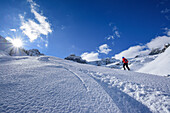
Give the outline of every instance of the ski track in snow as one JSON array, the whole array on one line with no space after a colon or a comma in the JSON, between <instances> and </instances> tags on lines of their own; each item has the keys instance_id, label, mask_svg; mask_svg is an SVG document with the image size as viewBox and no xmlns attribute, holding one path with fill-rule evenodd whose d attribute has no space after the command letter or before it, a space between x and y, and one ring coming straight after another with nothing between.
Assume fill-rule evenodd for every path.
<instances>
[{"instance_id":1,"label":"ski track in snow","mask_svg":"<svg viewBox=\"0 0 170 113\"><path fill-rule=\"evenodd\" d=\"M81 71L88 74L95 79L102 82L107 83L110 88L118 88L125 93L134 98L145 105L149 107L151 111L158 113L159 112L163 113L164 112L169 113L170 111L170 95L162 92L156 89L142 85L134 83L128 82L123 82L115 77L114 76L110 76L102 73L90 71L84 70L79 70Z\"/></svg>"},{"instance_id":2,"label":"ski track in snow","mask_svg":"<svg viewBox=\"0 0 170 113\"><path fill-rule=\"evenodd\" d=\"M89 71L80 69L80 71L84 73L89 74L89 76L93 78L103 89L110 97L116 104L118 107L122 112L123 113L151 113L151 111L146 106L141 103L137 101L133 98L120 90L119 88L115 87L108 87L107 81L106 83L102 82L100 78L96 78L96 76L93 76L94 72L92 74L91 70L89 73Z\"/></svg>"},{"instance_id":3,"label":"ski track in snow","mask_svg":"<svg viewBox=\"0 0 170 113\"><path fill-rule=\"evenodd\" d=\"M170 111L170 101L169 94L167 94L156 89L150 87L135 83L129 82L123 82L115 77L113 76L112 76L98 72L89 71L87 70L80 69L78 70L89 75L100 84L102 85L100 86L104 86L104 90L107 89L107 86L111 88L117 88L128 95L140 102L147 106L153 112L161 112L161 113L165 112L169 113ZM137 112L147 112L144 110L147 110L149 112L146 107L141 107L141 109ZM113 97L108 93L111 98ZM125 112L129 112L129 111L122 111ZM110 90L111 89L107 90L106 91L106 92ZM104 84L106 83L107 85ZM142 105L137 105L140 106ZM142 111L143 110L145 111Z\"/></svg>"},{"instance_id":4,"label":"ski track in snow","mask_svg":"<svg viewBox=\"0 0 170 113\"><path fill-rule=\"evenodd\" d=\"M41 57L1 57L0 60L1 64L0 65L0 112L50 112L91 112L102 113L106 112L111 113L148 113L152 112L157 113L170 113L170 95L165 93L158 89L148 86L143 85L138 83L125 81L119 78L119 79L113 74L106 74L105 71L100 72L92 70L91 67L101 69L97 67L79 64L72 62L53 57L43 56Z\"/></svg>"},{"instance_id":5,"label":"ski track in snow","mask_svg":"<svg viewBox=\"0 0 170 113\"><path fill-rule=\"evenodd\" d=\"M104 91L106 88L106 92L110 90L111 89L107 90L107 87L114 88L116 87L117 88L128 95L145 105L153 112L159 113L165 113L163 112L169 113L170 111L170 95L160 91L157 89L139 84L130 82L124 82L113 76L108 75L103 73L91 71L80 69L78 70L80 71L87 74L93 78L95 80L103 87L104 87ZM146 107L141 107L141 109L137 111L140 112L144 112L148 111L149 112ZM112 99L112 97L108 92L108 94ZM125 112L129 112L129 111L122 111ZM85 84L84 82L81 83ZM81 81L83 81L82 78ZM64 64L63 62L62 64ZM134 107L133 109L135 109ZM142 111L143 110L145 111Z\"/></svg>"},{"instance_id":6,"label":"ski track in snow","mask_svg":"<svg viewBox=\"0 0 170 113\"><path fill-rule=\"evenodd\" d=\"M83 85L87 92L89 91L89 89L85 82L84 81L78 74L67 68L63 68L67 70L76 76L80 81Z\"/></svg>"},{"instance_id":7,"label":"ski track in snow","mask_svg":"<svg viewBox=\"0 0 170 113\"><path fill-rule=\"evenodd\" d=\"M83 85L86 90L89 91L89 89L85 82L84 81L79 75L68 68L65 67L67 66L63 67L65 66L60 66L60 67L65 69L71 73L76 76L76 77ZM38 60L47 62L51 60L48 59L51 57L41 57L39 58L38 59ZM60 65L62 64L61 62Z\"/></svg>"}]
</instances>

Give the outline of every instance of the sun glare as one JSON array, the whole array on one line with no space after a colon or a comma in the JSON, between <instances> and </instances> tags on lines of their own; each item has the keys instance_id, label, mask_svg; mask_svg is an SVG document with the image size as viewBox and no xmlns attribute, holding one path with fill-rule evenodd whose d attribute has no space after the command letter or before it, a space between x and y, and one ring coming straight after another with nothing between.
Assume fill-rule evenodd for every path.
<instances>
[{"instance_id":1,"label":"sun glare","mask_svg":"<svg viewBox=\"0 0 170 113\"><path fill-rule=\"evenodd\" d=\"M13 46L18 48L23 46L23 43L21 39L13 39L12 42Z\"/></svg>"}]
</instances>

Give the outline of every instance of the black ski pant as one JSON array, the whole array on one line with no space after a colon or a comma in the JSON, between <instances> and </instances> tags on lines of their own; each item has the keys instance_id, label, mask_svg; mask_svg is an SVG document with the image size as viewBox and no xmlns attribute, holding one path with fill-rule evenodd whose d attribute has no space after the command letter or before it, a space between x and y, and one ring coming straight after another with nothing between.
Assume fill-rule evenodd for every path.
<instances>
[{"instance_id":1,"label":"black ski pant","mask_svg":"<svg viewBox=\"0 0 170 113\"><path fill-rule=\"evenodd\" d=\"M130 70L129 66L128 68L128 63L124 63L123 66L123 67L125 71L127 67L128 70ZM126 66L126 68L124 67Z\"/></svg>"}]
</instances>

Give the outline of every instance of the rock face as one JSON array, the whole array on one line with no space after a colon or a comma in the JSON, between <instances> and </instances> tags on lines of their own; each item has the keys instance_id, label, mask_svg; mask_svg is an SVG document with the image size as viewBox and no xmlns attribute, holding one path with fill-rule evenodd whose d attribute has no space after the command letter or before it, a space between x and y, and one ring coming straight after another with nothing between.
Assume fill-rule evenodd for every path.
<instances>
[{"instance_id":1,"label":"rock face","mask_svg":"<svg viewBox=\"0 0 170 113\"><path fill-rule=\"evenodd\" d=\"M76 56L75 54L72 54L64 59L69 60L70 60L80 63L87 63L85 59L84 61L80 56Z\"/></svg>"},{"instance_id":2,"label":"rock face","mask_svg":"<svg viewBox=\"0 0 170 113\"><path fill-rule=\"evenodd\" d=\"M150 53L148 54L150 55L154 55L159 54L163 51L159 48L155 48L157 49L152 49Z\"/></svg>"},{"instance_id":3,"label":"rock face","mask_svg":"<svg viewBox=\"0 0 170 113\"><path fill-rule=\"evenodd\" d=\"M31 49L29 50L25 50L25 53L29 56L40 56L45 54L40 53L38 49Z\"/></svg>"},{"instance_id":4,"label":"rock face","mask_svg":"<svg viewBox=\"0 0 170 113\"><path fill-rule=\"evenodd\" d=\"M165 44L163 49L158 48L154 49L153 48L149 54L150 55L154 55L162 53L170 46L169 42L168 44Z\"/></svg>"},{"instance_id":5,"label":"rock face","mask_svg":"<svg viewBox=\"0 0 170 113\"><path fill-rule=\"evenodd\" d=\"M26 55L31 56L36 56L45 55L41 53L40 53L38 49L25 50L24 48L17 48L13 47L12 43L7 40L1 36L0 37L0 51L8 55L13 56L28 56Z\"/></svg>"}]
</instances>

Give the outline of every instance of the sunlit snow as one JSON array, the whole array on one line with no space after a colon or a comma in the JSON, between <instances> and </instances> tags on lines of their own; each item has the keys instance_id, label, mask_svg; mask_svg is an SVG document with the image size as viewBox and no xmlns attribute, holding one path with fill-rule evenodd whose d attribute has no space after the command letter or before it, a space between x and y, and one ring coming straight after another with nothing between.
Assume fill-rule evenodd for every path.
<instances>
[{"instance_id":1,"label":"sunlit snow","mask_svg":"<svg viewBox=\"0 0 170 113\"><path fill-rule=\"evenodd\" d=\"M70 61L60 59L55 57L45 56L38 57L22 56L6 56L3 52L0 56L0 112L51 112L55 113L62 112L85 112L108 113L148 113L152 112L157 113L161 112L164 113L169 113L170 107L170 100L169 96L170 92L170 79L166 77L126 71L101 67L85 64L81 64Z\"/></svg>"}]
</instances>

